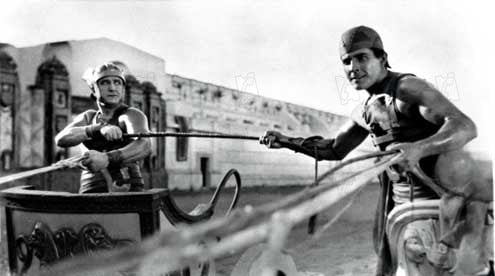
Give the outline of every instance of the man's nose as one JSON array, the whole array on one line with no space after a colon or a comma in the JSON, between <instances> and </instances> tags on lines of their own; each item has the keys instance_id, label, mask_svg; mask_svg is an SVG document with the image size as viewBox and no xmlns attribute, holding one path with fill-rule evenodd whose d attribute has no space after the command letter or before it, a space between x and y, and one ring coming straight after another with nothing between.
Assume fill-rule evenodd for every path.
<instances>
[{"instance_id":1,"label":"man's nose","mask_svg":"<svg viewBox=\"0 0 495 276\"><path fill-rule=\"evenodd\" d=\"M359 62L355 61L356 60L351 60L350 64L351 70L355 72L359 72L360 70L360 66Z\"/></svg>"}]
</instances>

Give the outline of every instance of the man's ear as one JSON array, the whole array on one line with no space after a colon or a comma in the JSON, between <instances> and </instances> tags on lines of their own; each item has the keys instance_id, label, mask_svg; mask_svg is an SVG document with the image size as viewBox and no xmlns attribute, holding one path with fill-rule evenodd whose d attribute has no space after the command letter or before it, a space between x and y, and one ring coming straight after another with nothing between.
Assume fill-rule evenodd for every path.
<instances>
[{"instance_id":1,"label":"man's ear","mask_svg":"<svg viewBox=\"0 0 495 276\"><path fill-rule=\"evenodd\" d=\"M382 60L382 64L385 66L387 64L388 58L388 54L385 52L384 52L381 58Z\"/></svg>"},{"instance_id":2,"label":"man's ear","mask_svg":"<svg viewBox=\"0 0 495 276\"><path fill-rule=\"evenodd\" d=\"M90 98L94 100L96 100L97 99L95 95L96 94L92 92L90 95Z\"/></svg>"},{"instance_id":3,"label":"man's ear","mask_svg":"<svg viewBox=\"0 0 495 276\"><path fill-rule=\"evenodd\" d=\"M95 84L93 84L90 88L91 92L90 93L90 97L91 99L95 99L96 100Z\"/></svg>"}]
</instances>

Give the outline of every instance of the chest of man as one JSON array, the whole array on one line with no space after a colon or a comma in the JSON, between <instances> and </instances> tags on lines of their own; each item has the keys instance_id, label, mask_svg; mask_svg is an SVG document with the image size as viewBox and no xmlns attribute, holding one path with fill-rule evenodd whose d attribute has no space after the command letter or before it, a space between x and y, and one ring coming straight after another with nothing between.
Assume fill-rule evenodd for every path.
<instances>
[{"instance_id":1,"label":"chest of man","mask_svg":"<svg viewBox=\"0 0 495 276\"><path fill-rule=\"evenodd\" d=\"M374 125L379 125L382 130L386 130L400 126L399 120L405 121L417 120L421 119L418 106L399 99L386 94L379 94L377 95L372 95L368 100L361 104L359 108L360 110L359 114L355 114L353 118L360 126L371 132Z\"/></svg>"}]
</instances>

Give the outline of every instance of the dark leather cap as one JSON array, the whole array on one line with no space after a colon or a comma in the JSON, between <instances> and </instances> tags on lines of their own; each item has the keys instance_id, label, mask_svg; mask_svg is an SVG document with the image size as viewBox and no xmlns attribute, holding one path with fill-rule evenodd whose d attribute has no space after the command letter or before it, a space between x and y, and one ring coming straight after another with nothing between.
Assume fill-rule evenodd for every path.
<instances>
[{"instance_id":1,"label":"dark leather cap","mask_svg":"<svg viewBox=\"0 0 495 276\"><path fill-rule=\"evenodd\" d=\"M384 50L382 41L378 33L374 30L366 26L357 26L346 31L342 36L340 48L340 53L341 57L346 54L360 49L367 48L376 48Z\"/></svg>"}]
</instances>

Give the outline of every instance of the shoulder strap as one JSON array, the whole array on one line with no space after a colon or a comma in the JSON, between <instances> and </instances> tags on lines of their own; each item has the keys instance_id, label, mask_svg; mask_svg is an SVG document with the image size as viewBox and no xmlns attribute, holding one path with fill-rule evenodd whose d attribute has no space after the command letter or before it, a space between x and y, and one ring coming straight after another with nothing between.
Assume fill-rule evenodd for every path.
<instances>
[{"instance_id":1,"label":"shoulder strap","mask_svg":"<svg viewBox=\"0 0 495 276\"><path fill-rule=\"evenodd\" d=\"M368 103L371 97L371 95L369 95L367 99L363 102L362 101L361 108L361 116L364 120L366 124L369 124L369 119L366 115L367 113Z\"/></svg>"},{"instance_id":2,"label":"shoulder strap","mask_svg":"<svg viewBox=\"0 0 495 276\"><path fill-rule=\"evenodd\" d=\"M393 77L393 78L388 88L388 90L393 98L395 102L395 100L397 93L399 81L403 78L407 76L415 76L414 74L410 73L400 73Z\"/></svg>"},{"instance_id":3,"label":"shoulder strap","mask_svg":"<svg viewBox=\"0 0 495 276\"><path fill-rule=\"evenodd\" d=\"M116 109L112 117L109 121L109 123L113 125L120 126L119 123L119 117L124 114L126 113L129 108L129 106L122 104ZM122 131L126 132L125 128L123 128Z\"/></svg>"},{"instance_id":4,"label":"shoulder strap","mask_svg":"<svg viewBox=\"0 0 495 276\"><path fill-rule=\"evenodd\" d=\"M114 113L114 118L118 119L118 117L126 112L129 108L130 107L124 104L122 104L122 105L118 107L116 111Z\"/></svg>"},{"instance_id":5,"label":"shoulder strap","mask_svg":"<svg viewBox=\"0 0 495 276\"><path fill-rule=\"evenodd\" d=\"M85 120L87 125L91 124L94 118L97 113L97 111L95 110L89 110L85 112L84 115Z\"/></svg>"},{"instance_id":6,"label":"shoulder strap","mask_svg":"<svg viewBox=\"0 0 495 276\"><path fill-rule=\"evenodd\" d=\"M390 116L392 119L392 125L398 127L400 126L399 121L401 116L403 116L400 112L397 106L396 101L397 94L399 83L399 81L403 78L407 76L415 76L414 74L408 73L399 73L395 75L391 81L389 86L387 87L388 91L387 91L390 96L391 94L392 99L391 104L393 107L391 110L389 107Z\"/></svg>"},{"instance_id":7,"label":"shoulder strap","mask_svg":"<svg viewBox=\"0 0 495 276\"><path fill-rule=\"evenodd\" d=\"M91 124L94 118L98 112L97 110L89 110L84 113L84 117L87 124ZM118 117L126 112L129 108L130 107L124 104L123 104L119 107L118 107L113 116L116 119L118 119Z\"/></svg>"}]
</instances>

